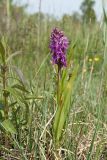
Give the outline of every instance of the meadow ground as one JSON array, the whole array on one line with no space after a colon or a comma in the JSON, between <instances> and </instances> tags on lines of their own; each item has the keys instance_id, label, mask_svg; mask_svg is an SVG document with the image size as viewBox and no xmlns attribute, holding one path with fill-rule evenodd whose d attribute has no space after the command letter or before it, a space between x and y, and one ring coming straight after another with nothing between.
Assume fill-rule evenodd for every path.
<instances>
[{"instance_id":1,"label":"meadow ground","mask_svg":"<svg viewBox=\"0 0 107 160\"><path fill-rule=\"evenodd\" d=\"M62 159L69 160L107 160L107 19L105 14L105 20L91 24L91 22L87 24L72 20L71 17L66 17L65 19L57 20L53 17L40 14L41 15L36 14L31 16L27 15L20 9L10 18L9 26L4 27L4 20L0 26L1 30L0 55L1 56L0 63L1 68L0 79L0 148L0 160L46 160ZM63 101L66 101L66 108L69 104L69 110L67 113L66 119L63 130L61 128L61 139L56 147L53 132L53 126L55 114L57 107L57 103L56 96L57 92L56 83L56 66L51 64L51 56L49 47L51 30L55 27L57 27L62 30L68 38L70 43L67 53L67 62L69 65L65 68L63 70L67 77L66 82L71 77L72 79L76 67L78 69L75 75L75 80L69 82L73 82L72 90L72 94L66 88L65 99L63 97ZM66 84L64 87L67 88Z\"/></svg>"}]
</instances>

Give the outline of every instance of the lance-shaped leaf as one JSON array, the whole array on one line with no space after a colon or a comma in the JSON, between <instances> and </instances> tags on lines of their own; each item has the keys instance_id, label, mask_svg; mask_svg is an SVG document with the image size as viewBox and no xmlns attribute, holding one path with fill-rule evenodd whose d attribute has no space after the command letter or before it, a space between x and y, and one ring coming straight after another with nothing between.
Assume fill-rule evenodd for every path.
<instances>
[{"instance_id":1,"label":"lance-shaped leaf","mask_svg":"<svg viewBox=\"0 0 107 160\"><path fill-rule=\"evenodd\" d=\"M16 130L12 122L8 119L4 120L1 124L2 127L8 132L12 134L16 134Z\"/></svg>"},{"instance_id":2,"label":"lance-shaped leaf","mask_svg":"<svg viewBox=\"0 0 107 160\"><path fill-rule=\"evenodd\" d=\"M75 82L76 74L77 76L78 66L73 73L72 76L68 82L67 80L65 84L63 81L62 85L65 85L61 87L63 88L64 87L63 93L61 101L62 101L60 106L58 106L58 107L55 118L54 122L54 126L53 127L55 139L56 143L59 143L60 140L62 135L65 123L68 116L68 114L70 107L71 97L72 99L71 95L72 97L73 87Z\"/></svg>"}]
</instances>

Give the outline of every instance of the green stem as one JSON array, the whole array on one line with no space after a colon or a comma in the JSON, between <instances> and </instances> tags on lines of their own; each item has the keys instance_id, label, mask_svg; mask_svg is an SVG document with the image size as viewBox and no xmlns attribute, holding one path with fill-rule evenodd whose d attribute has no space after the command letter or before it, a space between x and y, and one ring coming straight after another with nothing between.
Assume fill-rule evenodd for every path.
<instances>
[{"instance_id":1,"label":"green stem","mask_svg":"<svg viewBox=\"0 0 107 160\"><path fill-rule=\"evenodd\" d=\"M2 71L3 83L3 90L4 104L4 111L5 119L8 119L8 97L6 89L7 82L6 78L7 80L7 74L6 76L7 68L6 64L5 63L2 67Z\"/></svg>"},{"instance_id":2,"label":"green stem","mask_svg":"<svg viewBox=\"0 0 107 160\"><path fill-rule=\"evenodd\" d=\"M61 68L58 64L58 68L57 79L57 101L59 107L60 104L60 85L61 73Z\"/></svg>"},{"instance_id":3,"label":"green stem","mask_svg":"<svg viewBox=\"0 0 107 160\"><path fill-rule=\"evenodd\" d=\"M7 82L7 73L6 75L7 71L7 66L5 62L4 63L1 69L2 75L3 91L3 95L4 103L4 115L5 119L8 119L8 109L9 111L8 104L8 94L6 90ZM6 134L5 137L5 147L8 148L8 138Z\"/></svg>"},{"instance_id":4,"label":"green stem","mask_svg":"<svg viewBox=\"0 0 107 160\"><path fill-rule=\"evenodd\" d=\"M7 0L6 3L7 15L7 33L9 33L10 23L10 0Z\"/></svg>"}]
</instances>

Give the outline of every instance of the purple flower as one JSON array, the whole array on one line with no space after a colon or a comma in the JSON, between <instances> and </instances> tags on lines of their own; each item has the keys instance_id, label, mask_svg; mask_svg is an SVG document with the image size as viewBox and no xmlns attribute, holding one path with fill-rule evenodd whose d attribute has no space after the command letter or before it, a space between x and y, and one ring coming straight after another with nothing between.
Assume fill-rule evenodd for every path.
<instances>
[{"instance_id":1,"label":"purple flower","mask_svg":"<svg viewBox=\"0 0 107 160\"><path fill-rule=\"evenodd\" d=\"M58 28L57 28L53 29L53 30L51 34L50 41L50 47L52 55L52 60L53 64L57 64L59 68L60 67L61 68L65 66L66 68L66 54L68 46L69 43L67 38L62 31L58 30Z\"/></svg>"}]
</instances>

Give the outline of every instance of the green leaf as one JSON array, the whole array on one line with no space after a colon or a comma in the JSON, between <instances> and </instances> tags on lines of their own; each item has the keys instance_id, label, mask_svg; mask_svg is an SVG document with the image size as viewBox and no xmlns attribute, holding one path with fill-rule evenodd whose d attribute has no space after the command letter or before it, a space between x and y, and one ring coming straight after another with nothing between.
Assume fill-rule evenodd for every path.
<instances>
[{"instance_id":1,"label":"green leaf","mask_svg":"<svg viewBox=\"0 0 107 160\"><path fill-rule=\"evenodd\" d=\"M74 50L76 46L76 41L70 49L68 54L67 61L67 62L69 66L72 59L73 61L74 51Z\"/></svg>"},{"instance_id":2,"label":"green leaf","mask_svg":"<svg viewBox=\"0 0 107 160\"><path fill-rule=\"evenodd\" d=\"M18 89L17 92L14 88L10 87L7 87L6 90L7 91L13 96L17 103L21 106L23 105L23 93L21 93Z\"/></svg>"},{"instance_id":3,"label":"green leaf","mask_svg":"<svg viewBox=\"0 0 107 160\"><path fill-rule=\"evenodd\" d=\"M63 101L61 106L58 106L58 108L55 116L53 130L54 128L54 134L56 143L58 144L61 138L63 131L66 120L68 116L68 113L70 108L71 96L73 91L73 87L75 82L76 74L77 76L78 67L77 67L72 75L72 76L69 81L67 81L64 85L65 88L64 88L62 100Z\"/></svg>"},{"instance_id":4,"label":"green leaf","mask_svg":"<svg viewBox=\"0 0 107 160\"><path fill-rule=\"evenodd\" d=\"M16 51L16 52L8 56L7 60L5 61L8 62L14 57L23 53L20 51Z\"/></svg>"},{"instance_id":5,"label":"green leaf","mask_svg":"<svg viewBox=\"0 0 107 160\"><path fill-rule=\"evenodd\" d=\"M92 139L91 143L87 157L87 160L91 160L92 148L93 150L94 143L97 133L99 123L97 123L94 133Z\"/></svg>"},{"instance_id":6,"label":"green leaf","mask_svg":"<svg viewBox=\"0 0 107 160\"><path fill-rule=\"evenodd\" d=\"M16 130L12 122L8 119L4 120L1 124L2 127L8 132L12 134L16 134Z\"/></svg>"},{"instance_id":7,"label":"green leaf","mask_svg":"<svg viewBox=\"0 0 107 160\"><path fill-rule=\"evenodd\" d=\"M14 70L18 76L22 84L25 85L27 84L27 82L21 70L15 66L10 67L13 69L14 69Z\"/></svg>"},{"instance_id":8,"label":"green leaf","mask_svg":"<svg viewBox=\"0 0 107 160\"><path fill-rule=\"evenodd\" d=\"M11 87L14 88L15 88L24 92L29 93L26 89L24 85L23 86L18 84L15 84Z\"/></svg>"},{"instance_id":9,"label":"green leaf","mask_svg":"<svg viewBox=\"0 0 107 160\"><path fill-rule=\"evenodd\" d=\"M107 16L103 5L103 10L104 20L107 26Z\"/></svg>"}]
</instances>

